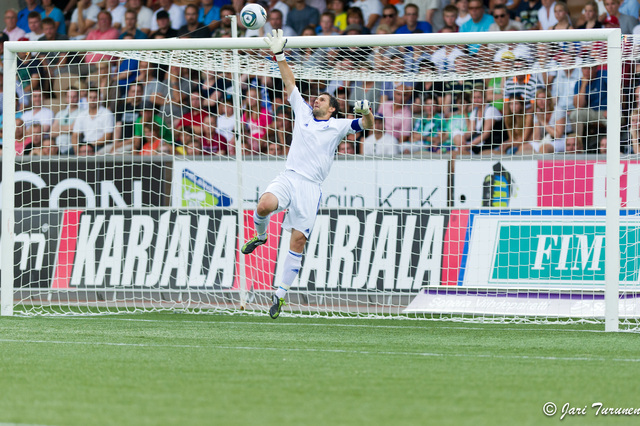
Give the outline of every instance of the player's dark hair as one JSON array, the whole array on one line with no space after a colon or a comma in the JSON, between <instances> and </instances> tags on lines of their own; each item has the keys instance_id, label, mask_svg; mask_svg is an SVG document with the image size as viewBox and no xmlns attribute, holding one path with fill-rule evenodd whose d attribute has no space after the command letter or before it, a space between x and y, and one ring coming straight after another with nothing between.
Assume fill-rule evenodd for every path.
<instances>
[{"instance_id":1,"label":"player's dark hair","mask_svg":"<svg viewBox=\"0 0 640 426\"><path fill-rule=\"evenodd\" d=\"M340 112L340 106L338 101L337 98L326 92L322 92L317 96L325 95L329 97L329 101L330 107L336 108L332 114L332 117L337 118Z\"/></svg>"}]
</instances>

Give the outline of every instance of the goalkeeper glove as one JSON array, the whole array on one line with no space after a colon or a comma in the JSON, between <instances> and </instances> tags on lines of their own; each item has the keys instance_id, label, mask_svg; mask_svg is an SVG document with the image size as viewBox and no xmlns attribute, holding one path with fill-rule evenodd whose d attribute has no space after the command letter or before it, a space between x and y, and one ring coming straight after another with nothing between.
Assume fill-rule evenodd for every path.
<instances>
[{"instance_id":1,"label":"goalkeeper glove","mask_svg":"<svg viewBox=\"0 0 640 426\"><path fill-rule=\"evenodd\" d=\"M366 115L366 114L370 113L370 105L368 100L360 100L355 102L354 111L354 113Z\"/></svg>"},{"instance_id":2,"label":"goalkeeper glove","mask_svg":"<svg viewBox=\"0 0 640 426\"><path fill-rule=\"evenodd\" d=\"M284 50L287 40L283 35L283 29L272 29L272 35L267 35L264 39L272 51L277 62L285 60Z\"/></svg>"}]
</instances>

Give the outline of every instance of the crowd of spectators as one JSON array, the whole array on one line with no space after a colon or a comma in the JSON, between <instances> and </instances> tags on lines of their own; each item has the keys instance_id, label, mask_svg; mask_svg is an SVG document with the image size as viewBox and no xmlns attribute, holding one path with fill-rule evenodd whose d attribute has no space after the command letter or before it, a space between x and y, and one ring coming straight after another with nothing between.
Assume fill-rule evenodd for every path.
<instances>
[{"instance_id":1,"label":"crowd of spectators","mask_svg":"<svg viewBox=\"0 0 640 426\"><path fill-rule=\"evenodd\" d=\"M289 59L296 62L315 61L338 69L377 68L400 73L456 73L459 79L436 82L415 79L392 82L356 81L305 82L304 93L311 98L324 90L339 98L342 116L348 116L356 99L368 99L374 107L375 125L372 131L345 139L338 149L338 154L395 155L429 152L524 154L562 152L602 152L605 148L607 72L605 65L577 66L558 71L523 72L512 78L473 79L459 77L470 73L480 60L490 63L497 70L547 70L549 63L564 64L594 52L577 51L577 44L527 45L509 44L403 48L315 49L288 51ZM19 55L16 145L18 155L82 155L131 153L145 155L169 153L188 155L235 155L235 128L232 75L152 64L132 59L118 59L99 53L39 53ZM576 16L565 2L549 0L271 0L262 4L268 12L267 24L259 30L240 29L242 37L260 37L274 29L282 29L286 36L552 30L620 27L624 34L640 34L640 4L635 0L584 0ZM218 38L231 36L231 16L240 12L245 0L24 0L25 8L5 11L2 41L143 39L148 38ZM245 153L285 155L291 138L292 114L277 78L243 76L240 125L244 127L242 146ZM635 64L625 64L623 99L623 152L638 154L640 149L640 83Z\"/></svg>"}]
</instances>

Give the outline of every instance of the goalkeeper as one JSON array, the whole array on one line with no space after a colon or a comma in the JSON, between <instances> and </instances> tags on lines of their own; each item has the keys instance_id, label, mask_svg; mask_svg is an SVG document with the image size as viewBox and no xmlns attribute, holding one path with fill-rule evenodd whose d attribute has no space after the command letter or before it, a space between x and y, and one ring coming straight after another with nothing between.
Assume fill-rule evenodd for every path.
<instances>
[{"instance_id":1,"label":"goalkeeper","mask_svg":"<svg viewBox=\"0 0 640 426\"><path fill-rule=\"evenodd\" d=\"M295 84L294 75L285 58L284 51L287 39L283 37L283 30L275 30L264 39L272 51L278 64L285 89L294 114L293 136L284 171L269 184L259 199L254 216L256 235L244 244L241 250L243 254L248 254L267 241L267 229L271 213L288 209L282 228L291 231L290 248L283 265L282 281L272 298L273 303L268 314L274 319L278 317L285 302L284 298L301 266L303 249L312 230L321 200L321 185L329 173L337 147L345 135L373 127L373 120L368 101L356 101L354 112L362 114L360 119L338 119L339 105L337 100L327 93L320 94L311 106L304 101Z\"/></svg>"}]
</instances>

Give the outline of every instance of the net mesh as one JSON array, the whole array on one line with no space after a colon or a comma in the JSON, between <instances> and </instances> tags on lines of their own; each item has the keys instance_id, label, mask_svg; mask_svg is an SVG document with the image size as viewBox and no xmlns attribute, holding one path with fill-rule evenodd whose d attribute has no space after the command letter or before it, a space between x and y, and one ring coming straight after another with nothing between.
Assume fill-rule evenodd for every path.
<instances>
[{"instance_id":1,"label":"net mesh","mask_svg":"<svg viewBox=\"0 0 640 426\"><path fill-rule=\"evenodd\" d=\"M606 44L602 42L561 42L428 46L301 48L286 51L301 93L309 104L323 91L338 98L341 118L354 119L354 101L368 98L376 118L373 130L348 135L338 146L332 172L325 183L318 217L306 247L303 266L288 296L287 314L383 316L481 321L599 321L603 318L606 116ZM266 312L288 248L290 235L281 229L284 212L271 217L268 243L249 256L239 254L238 247L253 234L252 212L267 184L283 170L295 122L276 65L267 49L217 50L194 50L24 53L19 56L16 125L16 199L15 304L19 312L68 314L173 309L201 312ZM624 37L621 109L622 123L621 315L629 329L637 327L637 209L638 119L637 38Z\"/></svg>"}]
</instances>

